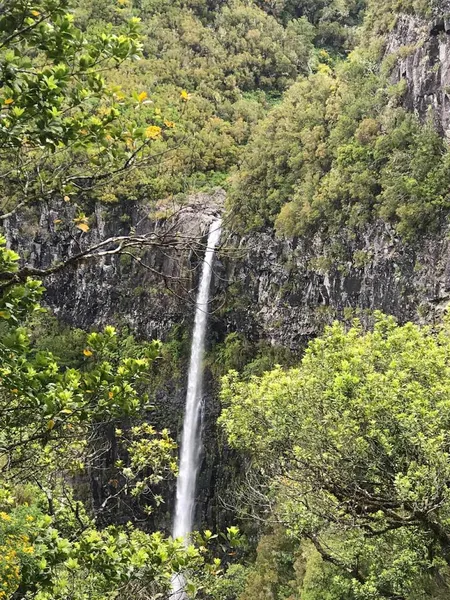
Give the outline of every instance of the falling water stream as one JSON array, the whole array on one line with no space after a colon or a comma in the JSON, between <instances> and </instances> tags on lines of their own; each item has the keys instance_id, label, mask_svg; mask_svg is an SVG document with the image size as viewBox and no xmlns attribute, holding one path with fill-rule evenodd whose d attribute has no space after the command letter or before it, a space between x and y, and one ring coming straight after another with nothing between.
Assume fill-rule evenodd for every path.
<instances>
[{"instance_id":1,"label":"falling water stream","mask_svg":"<svg viewBox=\"0 0 450 600\"><path fill-rule=\"evenodd\" d=\"M201 450L201 411L203 368L202 367L208 311L208 305L215 249L219 241L221 232L221 220L216 220L210 226L196 303L195 321L192 339L185 412L180 457L180 465L177 483L175 519L173 529L173 538L182 538L187 542L192 531L193 525L196 483ZM183 590L184 586L184 578L180 575L173 580L173 593L171 597L174 600L184 600L186 596Z\"/></svg>"}]
</instances>

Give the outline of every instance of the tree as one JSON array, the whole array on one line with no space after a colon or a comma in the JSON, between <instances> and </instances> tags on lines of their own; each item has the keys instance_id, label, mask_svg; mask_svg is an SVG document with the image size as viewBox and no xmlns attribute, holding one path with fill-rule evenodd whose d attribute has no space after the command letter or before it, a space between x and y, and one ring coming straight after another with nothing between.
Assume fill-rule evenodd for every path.
<instances>
[{"instance_id":1,"label":"tree","mask_svg":"<svg viewBox=\"0 0 450 600\"><path fill-rule=\"evenodd\" d=\"M93 190L151 161L160 160L163 139L171 136L174 125L151 107L146 91L125 96L119 87L108 84L104 73L119 68L124 61L139 59L141 48L138 18L132 17L119 31L107 28L88 34L79 29L70 10L71 0L11 0L0 5L0 174L3 210L0 220L4 221L27 205L44 202L61 203L67 205L66 226L80 237L89 230L89 220L83 207L86 201L92 200ZM176 242L171 234L135 237L131 231L129 235L89 244L85 239L78 239L79 252L44 270L35 270L31 267L14 271L13 281L24 280L30 275L43 276L68 265L91 258L144 246L180 246L180 237ZM0 276L6 286L10 285L12 272L5 270Z\"/></svg>"},{"instance_id":2,"label":"tree","mask_svg":"<svg viewBox=\"0 0 450 600\"><path fill-rule=\"evenodd\" d=\"M101 32L89 35L82 32L74 23L69 0L42 0L37 2L13 0L3 3L0 22L0 65L1 81L0 158L2 169L3 193L11 209L3 215L3 219L27 201L71 194L88 190L96 183L128 170L144 159L149 159L149 147L163 135L164 126L148 121L150 114L144 114L147 95L145 91L131 99L126 99L117 87L113 89L105 82L104 73L127 60L138 59L141 48L138 19L132 18L120 32ZM141 109L133 119L127 111L132 104Z\"/></svg>"},{"instance_id":3,"label":"tree","mask_svg":"<svg viewBox=\"0 0 450 600\"><path fill-rule=\"evenodd\" d=\"M104 598L120 588L124 593L130 585L136 594L144 587L149 594L170 588L170 576L185 565L200 565L201 559L197 550L184 548L183 544L164 539L161 534L148 535L133 528L97 530L96 515L89 515L73 491L73 477L78 476L95 461L95 439L104 426L126 416L137 414L145 407L147 400L142 388L152 362L158 354L158 343L142 345L139 356L120 356L113 327L88 335L83 353L87 364L81 369L61 367L51 353L37 350L32 345L26 319L39 308L38 301L43 289L37 281L29 279L22 284L11 285L0 300L0 484L0 598L86 598ZM129 493L139 493L143 485L151 485L160 480L168 469L174 471L173 443L164 432L160 438L149 425L132 429L134 437L127 445L131 465L121 471ZM17 270L18 255L6 248L0 240L0 263L3 271Z\"/></svg>"},{"instance_id":4,"label":"tree","mask_svg":"<svg viewBox=\"0 0 450 600\"><path fill-rule=\"evenodd\" d=\"M242 382L233 372L224 379L222 397L226 406L220 419L231 444L251 454L254 467L264 474L268 494L278 519L298 538L309 540L321 557L336 570L335 581L340 581L338 598L405 599L432 597L436 590L447 589L450 571L449 486L449 462L450 388L449 383L450 323L448 318L436 331L410 324L399 326L393 318L378 315L372 332L364 332L358 321L347 331L342 324L336 323L327 329L322 337L310 343L299 366L285 371L278 369Z\"/></svg>"},{"instance_id":5,"label":"tree","mask_svg":"<svg viewBox=\"0 0 450 600\"><path fill-rule=\"evenodd\" d=\"M439 230L447 219L449 210L448 177L449 152L446 140L440 135L431 109L426 119L407 111L402 105L407 86L404 79L393 85L390 76L393 67L402 56L401 52L391 55L389 61L381 56L378 43L369 37L367 44L354 50L345 61L333 62L326 52L317 52L316 72L292 86L283 99L256 128L253 136L243 152L241 164L234 174L227 204L236 225L245 231L274 224L279 234L290 237L325 232L334 233L347 229L350 235L378 219L391 223L402 237L410 240L431 230Z\"/></svg>"},{"instance_id":6,"label":"tree","mask_svg":"<svg viewBox=\"0 0 450 600\"><path fill-rule=\"evenodd\" d=\"M133 414L144 405L138 386L145 380L151 364L158 354L158 343L144 345L141 357L118 357L112 360L111 351L116 341L116 331L110 326L102 333L93 333L88 336L84 356L90 362L84 370L60 368L52 354L36 350L31 343L25 320L31 312L40 309L38 301L43 289L37 281L29 279L24 284L11 286L0 298L0 316L2 331L2 339L0 343L1 363L1 401L2 406L0 454L3 472L15 472L19 465L22 469L31 462L35 471L41 470L39 449L63 438L79 440L84 438L93 423ZM3 268L14 272L19 256L0 245Z\"/></svg>"}]
</instances>

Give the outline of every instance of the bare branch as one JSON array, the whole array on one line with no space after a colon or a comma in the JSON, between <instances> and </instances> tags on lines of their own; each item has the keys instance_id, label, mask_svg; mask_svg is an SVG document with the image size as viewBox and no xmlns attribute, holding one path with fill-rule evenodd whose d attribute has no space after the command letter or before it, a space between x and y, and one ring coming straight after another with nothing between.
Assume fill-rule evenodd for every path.
<instances>
[{"instance_id":1,"label":"bare branch","mask_svg":"<svg viewBox=\"0 0 450 600\"><path fill-rule=\"evenodd\" d=\"M0 220L5 220L10 217L14 215L21 207L25 205L27 201L26 200L22 200L24 201L19 202L12 210L2 215L0 215Z\"/></svg>"}]
</instances>

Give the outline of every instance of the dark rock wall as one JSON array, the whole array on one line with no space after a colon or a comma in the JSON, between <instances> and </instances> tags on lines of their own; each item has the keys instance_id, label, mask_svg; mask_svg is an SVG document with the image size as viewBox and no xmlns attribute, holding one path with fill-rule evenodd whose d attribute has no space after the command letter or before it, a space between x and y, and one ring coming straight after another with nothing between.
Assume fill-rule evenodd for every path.
<instances>
[{"instance_id":1,"label":"dark rock wall","mask_svg":"<svg viewBox=\"0 0 450 600\"><path fill-rule=\"evenodd\" d=\"M141 252L132 250L139 260L134 260L128 255L109 255L79 263L45 279L46 292L45 301L60 318L70 324L85 328L102 326L109 323L127 325L139 335L146 338L161 337L176 323L190 316L195 299L195 288L209 224L218 213L223 202L223 192L209 195L200 194L193 198L191 204L178 212L171 227L182 239L186 239L186 251L148 248ZM167 221L149 218L151 208L145 204L125 204L118 206L93 205L89 232L84 233L72 225L78 210L73 206L62 203L32 209L28 214L11 217L4 225L9 246L19 250L27 263L39 268L45 268L93 246L106 239L131 234L142 235L167 231Z\"/></svg>"},{"instance_id":2,"label":"dark rock wall","mask_svg":"<svg viewBox=\"0 0 450 600\"><path fill-rule=\"evenodd\" d=\"M274 345L282 345L297 351L309 339L319 333L325 324L336 318L349 318L353 316L369 318L376 309L395 315L401 321L412 320L422 322L432 322L441 316L450 299L450 249L446 233L418 241L416 245L405 245L385 223L377 223L367 228L364 233L352 238L347 231L329 240L317 236L312 240L277 241L271 233L264 233L239 240L244 258L228 262L225 269L228 284L236 293L225 302L227 309L223 317L227 332L241 327L250 337L269 339Z\"/></svg>"},{"instance_id":3,"label":"dark rock wall","mask_svg":"<svg viewBox=\"0 0 450 600\"><path fill-rule=\"evenodd\" d=\"M389 37L386 49L386 55L394 54L400 57L393 74L394 79L398 81L403 79L407 82L406 106L423 117L432 109L433 114L443 133L448 136L450 123L450 2L446 0L439 0L434 6L432 19L422 19L406 14L399 17L396 25Z\"/></svg>"}]
</instances>

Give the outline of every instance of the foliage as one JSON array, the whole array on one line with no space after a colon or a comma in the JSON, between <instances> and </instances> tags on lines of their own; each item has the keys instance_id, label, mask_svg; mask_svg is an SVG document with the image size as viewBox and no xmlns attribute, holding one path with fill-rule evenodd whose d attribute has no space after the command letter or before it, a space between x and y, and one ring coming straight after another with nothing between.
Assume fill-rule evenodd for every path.
<instances>
[{"instance_id":1,"label":"foliage","mask_svg":"<svg viewBox=\"0 0 450 600\"><path fill-rule=\"evenodd\" d=\"M411 14L416 16L430 18L434 13L438 14L443 9L438 0L391 0L381 3L370 0L367 4L367 8L365 28L372 35L382 35L392 31L397 22L399 15L405 14Z\"/></svg>"},{"instance_id":2,"label":"foliage","mask_svg":"<svg viewBox=\"0 0 450 600\"><path fill-rule=\"evenodd\" d=\"M229 564L223 576L214 580L208 585L207 592L208 599L215 600L237 600L240 593L244 588L245 583L248 573L248 568L241 564Z\"/></svg>"},{"instance_id":3,"label":"foliage","mask_svg":"<svg viewBox=\"0 0 450 600\"><path fill-rule=\"evenodd\" d=\"M389 76L393 65L400 55L381 61L380 44L366 33L369 43L352 52L347 59L333 66L324 62L317 72L301 80L289 89L283 100L256 129L244 152L242 162L234 177L228 206L236 225L245 230L275 223L279 234L290 236L310 234L318 230L334 232L347 225L351 231L360 228L372 220L380 218L393 224L404 238L410 239L423 232L437 230L443 223L449 210L448 145L436 128L432 112L424 122L401 106L406 82L393 85Z\"/></svg>"},{"instance_id":4,"label":"foliage","mask_svg":"<svg viewBox=\"0 0 450 600\"><path fill-rule=\"evenodd\" d=\"M9 176L4 185L5 209L14 208L25 199L56 193L78 202L88 193L105 202L146 198L151 200L213 185L226 185L226 175L234 165L243 162L233 182L230 206L236 222L247 229L276 221L279 233L293 236L322 228L359 227L375 217L394 222L405 237L440 225L447 211L448 163L446 144L434 130L431 119L425 126L400 108L401 86L393 89L380 62L379 41L375 50L365 50L377 34L384 34L402 11L423 15L435 8L423 2L368 2L363 31L364 49L340 61L355 45L354 30L360 23L367 4L359 0L330 0L293 2L289 0L168 2L164 0L104 0L95 3L76 0L74 17L68 12L69 0L50 1L41 5L13 2L3 18L18 34L2 50L4 72L3 103L5 165ZM255 131L255 126L293 83L285 98ZM90 225L82 210L76 225L83 231ZM16 169L9 170L11 152L17 154ZM29 22L30 30L17 29L20 20ZM123 178L121 174L139 165L140 169ZM142 60L126 63L127 58L138 58L142 46ZM421 165L424 152L429 158L426 168Z\"/></svg>"},{"instance_id":5,"label":"foliage","mask_svg":"<svg viewBox=\"0 0 450 600\"><path fill-rule=\"evenodd\" d=\"M115 598L159 598L169 593L173 576L182 571L189 593L195 596L199 569L214 579L221 562L205 565L207 535L194 546L158 533L146 533L133 524L105 527L108 504L137 501L143 496L147 514L161 500L156 488L165 478L176 474L175 445L167 430L159 432L141 418L147 416L149 379L161 350L158 342L138 343L130 336L123 338L112 326L88 333L63 329L43 332L55 326L51 318L42 318L39 301L43 292L41 283L26 276L33 268L19 268L19 256L7 247L5 238L0 240L0 598L99 600ZM73 17L68 0L12 1L2 6L0 24L1 107L0 136L3 195L7 201L3 221L31 200L76 201L81 207L72 222L82 235L88 231L90 221L80 204L99 182L108 181L166 150L176 125L153 104L145 91L126 95L104 79L103 72L136 58L141 48L136 18L117 19L117 28L101 25L82 32ZM105 456L115 443L122 457L111 468L111 480L98 482L111 493L84 504L82 489L87 477L106 476ZM172 111L182 112L189 102L188 91L180 89ZM238 543L239 533L230 528L227 539L233 548ZM142 421L136 425L132 419L138 415Z\"/></svg>"},{"instance_id":6,"label":"foliage","mask_svg":"<svg viewBox=\"0 0 450 600\"><path fill-rule=\"evenodd\" d=\"M122 597L140 597L144 591L154 597L160 590L169 591L171 583L171 574L188 566L195 568L202 564L201 552L191 546L186 550L181 542L164 539L160 533L148 534L129 526L123 528L111 527L98 531L92 526L74 536L64 537L52 524L52 517L43 513L38 503L18 503L15 497L7 499L15 504L0 513L0 545L2 552L0 563L0 598L20 597L33 598L37 600L90 599L97 600L116 597L119 589Z\"/></svg>"},{"instance_id":7,"label":"foliage","mask_svg":"<svg viewBox=\"0 0 450 600\"><path fill-rule=\"evenodd\" d=\"M161 355L156 363L152 378L152 385L153 389L160 389L171 380L180 380L183 375L183 369L185 369L189 359L190 343L189 330L181 324L177 324L171 330L161 348Z\"/></svg>"},{"instance_id":8,"label":"foliage","mask_svg":"<svg viewBox=\"0 0 450 600\"><path fill-rule=\"evenodd\" d=\"M206 365L210 368L216 380L231 370L240 372L245 379L253 375L259 375L271 369L277 364L290 365L293 361L293 356L288 350L280 346L275 346L263 340L261 340L255 343L246 338L243 333L233 332L228 334L221 343L215 345L206 357Z\"/></svg>"},{"instance_id":9,"label":"foliage","mask_svg":"<svg viewBox=\"0 0 450 600\"><path fill-rule=\"evenodd\" d=\"M126 449L128 457L127 466L120 459L116 464L124 480L122 491L135 497L144 494L148 497L151 493L157 506L163 501L161 496L153 493L152 489L160 483L170 475L175 475L179 472L174 452L177 447L176 443L170 438L168 430L165 429L159 433L148 422L135 426L125 432L121 429L116 429L116 436L120 439L122 446ZM152 511L152 507L146 498L145 511L149 515ZM121 491L119 481L117 481L118 495Z\"/></svg>"},{"instance_id":10,"label":"foliage","mask_svg":"<svg viewBox=\"0 0 450 600\"><path fill-rule=\"evenodd\" d=\"M8 312L0 345L1 365L1 452L2 462L11 467L25 468L31 460L34 470L41 468L40 459L49 462L48 449L62 439L83 439L92 422L103 423L123 415L135 414L146 400L138 390L145 377L151 363L158 354L158 345L148 348L145 357L139 358L128 357L114 361L106 361L103 355L111 352L114 346L115 330L108 326L103 333L93 333L88 336L84 356L90 367L82 370L61 368L50 353L34 350L30 343L30 338L26 329L14 324L14 312Z\"/></svg>"},{"instance_id":11,"label":"foliage","mask_svg":"<svg viewBox=\"0 0 450 600\"><path fill-rule=\"evenodd\" d=\"M49 335L39 347L27 325L27 318L41 310L38 302L43 289L39 282L29 279L22 283L9 278L0 298L1 340L0 421L0 599L12 598L104 600L116 597L155 598L171 589L171 577L180 571L193 573L203 565L207 551L205 547L186 547L182 540L167 539L160 533L145 533L134 526L98 528L97 520L107 504L122 495L133 497L151 492L155 503L161 500L151 489L177 468L173 453L175 446L167 431L157 433L147 422L118 433L129 462L116 465L118 479L111 494L96 513L88 512L73 490L74 476L80 477L84 469L93 470L105 450L101 442L105 427L120 418L140 414L148 403L144 390L151 364L159 354L159 343L137 344L131 339L119 340L114 328L106 327L103 332L76 335L75 340L83 341L82 360L77 369L69 364L63 365L44 347L56 342ZM17 271L18 255L5 247L3 238L0 244L0 262L3 276Z\"/></svg>"},{"instance_id":12,"label":"foliage","mask_svg":"<svg viewBox=\"0 0 450 600\"><path fill-rule=\"evenodd\" d=\"M128 100L105 82L104 72L130 59L137 59L141 49L138 18L130 19L119 32L105 31L86 35L75 25L73 15L69 12L70 0L42 0L38 2L12 0L3 7L0 25L0 69L1 75L0 98L0 165L2 176L2 192L7 201L4 208L15 210L28 201L56 195L64 196L70 201L70 194L89 189L97 182L116 173L125 171L144 159L166 130L170 133L171 128L145 111L145 92ZM131 105L138 109L133 118L125 122L124 115ZM77 226L84 231L89 228L80 220Z\"/></svg>"},{"instance_id":13,"label":"foliage","mask_svg":"<svg viewBox=\"0 0 450 600\"><path fill-rule=\"evenodd\" d=\"M96 600L161 597L169 592L174 573L186 573L191 595L219 600L294 599L311 600L418 600L444 598L450 582L449 484L449 321L433 331L380 316L372 332L364 333L358 323L348 330L337 323L309 347L298 368L282 369L293 361L286 351L232 332L208 354L207 363L216 377L224 373L222 422L231 444L249 456L258 485L250 490L261 514L280 523L259 540L255 565L240 564L242 539L233 527L225 537L232 548L222 568L220 560L205 565L211 532L195 537L196 547L139 530L135 525L105 526L108 506L137 503L148 515L162 500L157 487L177 471L174 440L145 421L137 424L132 417L147 415L148 393L180 373L188 351L186 329L179 328L164 347L122 336L110 327L90 333L61 328L40 311L41 284L18 275L19 258L0 238L0 598ZM384 62L374 35L389 32L401 11L426 16L435 7L423 1L369 2L363 32L364 46L350 53L365 3L358 0L188 0L77 0L11 0L0 4L0 166L4 219L29 201L62 199L78 206L72 225L81 236L89 230L88 199L109 202L160 197L224 183L230 169L236 164L229 204L234 222L244 230L274 223L279 233L288 236L360 227L377 218L392 222L406 239L441 226L448 212L449 160L447 145L435 129L432 113L424 123L401 107L405 84L392 85L389 75L395 57ZM81 501L72 484L88 471L105 473L104 456L114 443L118 458L106 476L109 493L93 508Z\"/></svg>"},{"instance_id":14,"label":"foliage","mask_svg":"<svg viewBox=\"0 0 450 600\"><path fill-rule=\"evenodd\" d=\"M298 546L294 540L288 538L282 528L278 527L275 531L263 535L258 543L256 560L252 568L247 570L245 585L238 596L239 600L269 600L274 597L283 600L292 599L297 587L295 572L295 563Z\"/></svg>"},{"instance_id":15,"label":"foliage","mask_svg":"<svg viewBox=\"0 0 450 600\"><path fill-rule=\"evenodd\" d=\"M315 46L337 53L342 52L348 48L352 41L352 28L359 23L363 11L366 3L362 0L339 1L333 0L304 0L300 2L295 2L291 0L259 0L258 4L270 13L285 22L292 18L305 17L316 27Z\"/></svg>"},{"instance_id":16,"label":"foliage","mask_svg":"<svg viewBox=\"0 0 450 600\"><path fill-rule=\"evenodd\" d=\"M448 484L448 445L449 409L448 360L450 349L450 326L448 318L436 332L409 323L400 327L392 318L379 315L373 332L364 333L358 321L347 331L338 322L327 329L323 337L311 342L299 366L285 371L279 368L243 383L233 372L224 379L222 397L226 407L220 417L231 444L253 455L254 464L264 475L268 495L278 517L294 538L310 540L323 559L337 568L338 598L406 598L438 597L449 577Z\"/></svg>"},{"instance_id":17,"label":"foliage","mask_svg":"<svg viewBox=\"0 0 450 600\"><path fill-rule=\"evenodd\" d=\"M306 74L318 61L316 48L320 48L325 44L331 55L345 53L351 33L359 18L360 8L355 2L324 2L316 11L310 2L290 4L232 0L217 2L202 0L191 2L155 0L116 3L110 0L94 4L85 0L77 0L77 21L81 27L94 31L110 23L118 24L134 16L142 20L144 60L108 75L110 82L121 85L125 92L138 88L147 91L155 109L160 111L177 125L173 135L163 146L163 161L157 161L140 171L134 186L138 197L160 198L166 195L223 183L227 173L237 162L254 126L288 86L300 75ZM120 199L130 195L130 189L120 185L107 187L101 194L101 198ZM340 34L325 42L320 27L339 27ZM179 102L182 92L188 93L187 102Z\"/></svg>"},{"instance_id":18,"label":"foliage","mask_svg":"<svg viewBox=\"0 0 450 600\"><path fill-rule=\"evenodd\" d=\"M324 171L327 151L325 145L319 153L317 147L326 133L326 102L330 96L333 80L328 74L315 74L306 80L300 81L289 90L283 103L273 109L268 118L258 127L250 144L246 150L228 202L236 223L248 227L258 227L274 219L282 206L292 196L297 178L306 163L308 169L311 173ZM305 146L299 143L303 138ZM242 201L245 192L245 202ZM271 143L267 144L269 138Z\"/></svg>"},{"instance_id":19,"label":"foliage","mask_svg":"<svg viewBox=\"0 0 450 600\"><path fill-rule=\"evenodd\" d=\"M55 358L59 365L63 367L72 367L79 368L87 364L87 358L83 352L87 345L87 334L84 330L72 328L59 322L60 321L48 312L39 312L27 321L30 333L30 339L32 347L39 351L50 352Z\"/></svg>"}]
</instances>

